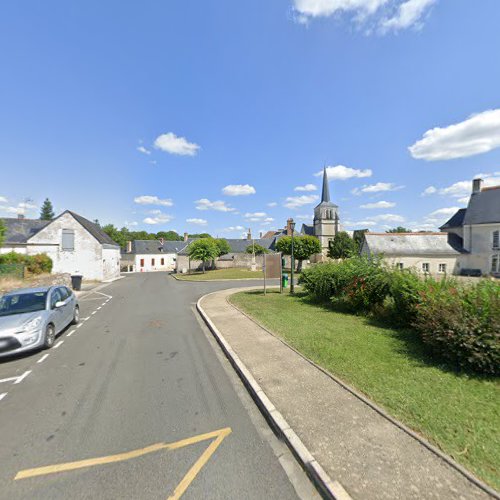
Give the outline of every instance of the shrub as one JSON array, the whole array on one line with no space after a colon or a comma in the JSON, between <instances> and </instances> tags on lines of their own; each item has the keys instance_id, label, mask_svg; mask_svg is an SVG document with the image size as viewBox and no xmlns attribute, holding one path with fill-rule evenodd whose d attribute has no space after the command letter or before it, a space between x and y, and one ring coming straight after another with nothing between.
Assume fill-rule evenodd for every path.
<instances>
[{"instance_id":1,"label":"shrub","mask_svg":"<svg viewBox=\"0 0 500 500\"><path fill-rule=\"evenodd\" d=\"M327 302L333 295L337 295L341 286L340 280L341 276L341 263L322 263L314 265L310 268L303 270L298 282L303 286L307 293L317 300Z\"/></svg>"},{"instance_id":2,"label":"shrub","mask_svg":"<svg viewBox=\"0 0 500 500\"><path fill-rule=\"evenodd\" d=\"M500 375L500 285L496 283L485 280L477 284L458 288L453 282L442 286L435 286L435 283L427 283L421 294L421 300L417 307L417 313L413 324L419 332L424 343L428 345L437 353L464 369L470 369L482 373Z\"/></svg>"},{"instance_id":3,"label":"shrub","mask_svg":"<svg viewBox=\"0 0 500 500\"><path fill-rule=\"evenodd\" d=\"M389 314L394 322L399 325L406 326L414 322L417 310L417 306L421 303L422 299L421 293L425 286L425 283L414 270L400 270L394 269L389 274L389 289L388 296L392 299Z\"/></svg>"},{"instance_id":4,"label":"shrub","mask_svg":"<svg viewBox=\"0 0 500 500\"><path fill-rule=\"evenodd\" d=\"M45 254L37 254L32 256L21 254L14 252L10 252L5 254L0 255L0 264L21 264L25 266L28 272L34 274L51 273L53 264L52 259Z\"/></svg>"}]
</instances>

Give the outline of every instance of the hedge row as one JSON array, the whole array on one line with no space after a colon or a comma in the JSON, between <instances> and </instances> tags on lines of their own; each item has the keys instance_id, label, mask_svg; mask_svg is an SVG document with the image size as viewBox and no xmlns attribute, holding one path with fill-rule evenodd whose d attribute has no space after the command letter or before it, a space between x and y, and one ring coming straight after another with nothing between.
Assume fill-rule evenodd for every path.
<instances>
[{"instance_id":1,"label":"hedge row","mask_svg":"<svg viewBox=\"0 0 500 500\"><path fill-rule=\"evenodd\" d=\"M29 273L34 274L51 273L53 265L52 259L45 254L37 254L32 256L20 254L13 252L0 255L0 264L20 264L24 265Z\"/></svg>"},{"instance_id":2,"label":"hedge row","mask_svg":"<svg viewBox=\"0 0 500 500\"><path fill-rule=\"evenodd\" d=\"M489 374L500 374L500 283L481 279L477 284L461 285L454 279L435 280L431 278L424 280L411 270L398 270L385 267L381 261L357 257L334 263L319 264L303 271L299 281L310 296L319 302L329 301L338 306L346 307L354 312L366 313L391 320L399 326L415 328L424 343L432 348L434 352L463 369Z\"/></svg>"}]
</instances>

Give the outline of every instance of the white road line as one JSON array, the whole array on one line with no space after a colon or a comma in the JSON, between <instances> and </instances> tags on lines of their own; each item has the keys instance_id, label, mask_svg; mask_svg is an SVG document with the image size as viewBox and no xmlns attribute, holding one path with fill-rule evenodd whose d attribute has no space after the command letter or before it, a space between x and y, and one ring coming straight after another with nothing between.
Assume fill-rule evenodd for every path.
<instances>
[{"instance_id":1,"label":"white road line","mask_svg":"<svg viewBox=\"0 0 500 500\"><path fill-rule=\"evenodd\" d=\"M38 363L42 363L49 355L50 354L45 354L36 362Z\"/></svg>"},{"instance_id":2,"label":"white road line","mask_svg":"<svg viewBox=\"0 0 500 500\"><path fill-rule=\"evenodd\" d=\"M70 331L67 335L69 337L74 333L75 333L76 330L74 329Z\"/></svg>"},{"instance_id":3,"label":"white road line","mask_svg":"<svg viewBox=\"0 0 500 500\"><path fill-rule=\"evenodd\" d=\"M97 311L94 311L90 314L92 315L96 314Z\"/></svg>"},{"instance_id":4,"label":"white road line","mask_svg":"<svg viewBox=\"0 0 500 500\"><path fill-rule=\"evenodd\" d=\"M81 323L76 326L77 329L81 327L83 324L84 323Z\"/></svg>"},{"instance_id":5,"label":"white road line","mask_svg":"<svg viewBox=\"0 0 500 500\"><path fill-rule=\"evenodd\" d=\"M101 306L100 306L96 309L99 310L103 307Z\"/></svg>"},{"instance_id":6,"label":"white road line","mask_svg":"<svg viewBox=\"0 0 500 500\"><path fill-rule=\"evenodd\" d=\"M102 303L101 307L105 306L107 302L108 301L106 301Z\"/></svg>"},{"instance_id":7,"label":"white road line","mask_svg":"<svg viewBox=\"0 0 500 500\"><path fill-rule=\"evenodd\" d=\"M19 377L17 379L14 383L14 384L18 384L24 380L31 372L31 370L29 370L27 371Z\"/></svg>"},{"instance_id":8,"label":"white road line","mask_svg":"<svg viewBox=\"0 0 500 500\"><path fill-rule=\"evenodd\" d=\"M1 400L9 393L3 393L1 394L0 395L0 400Z\"/></svg>"},{"instance_id":9,"label":"white road line","mask_svg":"<svg viewBox=\"0 0 500 500\"><path fill-rule=\"evenodd\" d=\"M58 347L64 343L64 342L65 341L61 340L53 346L53 349L57 349Z\"/></svg>"},{"instance_id":10,"label":"white road line","mask_svg":"<svg viewBox=\"0 0 500 500\"><path fill-rule=\"evenodd\" d=\"M106 294L101 292L95 292L93 293L97 293L104 296L108 298L108 300L112 298L112 296Z\"/></svg>"}]
</instances>

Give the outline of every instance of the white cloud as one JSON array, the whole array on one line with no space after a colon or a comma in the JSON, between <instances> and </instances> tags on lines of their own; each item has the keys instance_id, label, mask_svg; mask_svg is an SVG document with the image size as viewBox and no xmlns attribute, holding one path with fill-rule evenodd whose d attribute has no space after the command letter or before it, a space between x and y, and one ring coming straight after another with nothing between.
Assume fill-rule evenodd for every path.
<instances>
[{"instance_id":1,"label":"white cloud","mask_svg":"<svg viewBox=\"0 0 500 500\"><path fill-rule=\"evenodd\" d=\"M216 201L211 201L205 198L195 201L196 205L196 209L201 210L214 210L224 212L234 212L236 208L233 208L225 204L225 202L220 200Z\"/></svg>"},{"instance_id":2,"label":"white cloud","mask_svg":"<svg viewBox=\"0 0 500 500\"><path fill-rule=\"evenodd\" d=\"M414 158L430 161L445 160L467 157L487 152L500 147L500 109L495 109L472 115L465 121L442 128L436 127L425 132L423 138L408 148Z\"/></svg>"},{"instance_id":3,"label":"white cloud","mask_svg":"<svg viewBox=\"0 0 500 500\"><path fill-rule=\"evenodd\" d=\"M0 196L0 203L6 203L8 202L7 198L6 198L2 196Z\"/></svg>"},{"instance_id":4,"label":"white cloud","mask_svg":"<svg viewBox=\"0 0 500 500\"><path fill-rule=\"evenodd\" d=\"M302 196L291 197L287 197L283 206L290 209L296 209L301 207L305 205L311 204L319 200L318 195L300 195Z\"/></svg>"},{"instance_id":5,"label":"white cloud","mask_svg":"<svg viewBox=\"0 0 500 500\"><path fill-rule=\"evenodd\" d=\"M427 196L433 194L434 194L437 192L437 188L433 186L428 186L421 194L421 196Z\"/></svg>"},{"instance_id":6,"label":"white cloud","mask_svg":"<svg viewBox=\"0 0 500 500\"><path fill-rule=\"evenodd\" d=\"M199 218L190 218L186 219L186 222L197 225L205 225L208 223L207 220Z\"/></svg>"},{"instance_id":7,"label":"white cloud","mask_svg":"<svg viewBox=\"0 0 500 500\"><path fill-rule=\"evenodd\" d=\"M311 214L299 214L294 217L294 218L298 220L301 220L310 221L313 219L313 215Z\"/></svg>"},{"instance_id":8,"label":"white cloud","mask_svg":"<svg viewBox=\"0 0 500 500\"><path fill-rule=\"evenodd\" d=\"M430 194L436 194L458 198L463 198L470 195L472 191L472 180L464 180L453 183L449 186L442 188L435 188L432 186L426 189L423 193ZM488 187L498 185L500 185L500 172L495 172L491 173L484 173L478 174L473 178L483 178L483 187ZM433 191L429 190L433 187Z\"/></svg>"},{"instance_id":9,"label":"white cloud","mask_svg":"<svg viewBox=\"0 0 500 500\"><path fill-rule=\"evenodd\" d=\"M195 156L200 148L200 146L194 143L190 143L185 137L179 137L170 131L169 133L163 134L157 137L154 143L155 148L159 149L165 152L172 154L186 156Z\"/></svg>"},{"instance_id":10,"label":"white cloud","mask_svg":"<svg viewBox=\"0 0 500 500\"><path fill-rule=\"evenodd\" d=\"M150 155L152 153L148 149L141 145L137 147L137 151L138 151L146 155Z\"/></svg>"},{"instance_id":11,"label":"white cloud","mask_svg":"<svg viewBox=\"0 0 500 500\"><path fill-rule=\"evenodd\" d=\"M378 223L372 220L365 220L363 221L354 222L352 221L345 221L343 224L348 227L359 228L367 227L365 228L376 226L377 224Z\"/></svg>"},{"instance_id":12,"label":"white cloud","mask_svg":"<svg viewBox=\"0 0 500 500\"><path fill-rule=\"evenodd\" d=\"M457 199L457 202L463 204L468 204L470 198L467 196L465 197L464 197Z\"/></svg>"},{"instance_id":13,"label":"white cloud","mask_svg":"<svg viewBox=\"0 0 500 500\"><path fill-rule=\"evenodd\" d=\"M262 218L266 217L267 214L264 212L260 212L248 213L248 211L245 215L246 218Z\"/></svg>"},{"instance_id":14,"label":"white cloud","mask_svg":"<svg viewBox=\"0 0 500 500\"><path fill-rule=\"evenodd\" d=\"M395 191L404 188L404 186L398 186L393 183L380 182L370 185L365 185L360 188L356 188L351 191L352 194L359 195L363 193L375 193L382 192Z\"/></svg>"},{"instance_id":15,"label":"white cloud","mask_svg":"<svg viewBox=\"0 0 500 500\"><path fill-rule=\"evenodd\" d=\"M374 14L377 10L388 2L388 0L294 0L294 10L301 16L306 19L320 17L327 17L343 13L350 13L363 18Z\"/></svg>"},{"instance_id":16,"label":"white cloud","mask_svg":"<svg viewBox=\"0 0 500 500\"><path fill-rule=\"evenodd\" d=\"M326 167L327 174L328 180L346 180L352 178L363 178L372 176L372 170L368 169L362 170L344 166L342 165L335 166L330 166ZM315 177L319 177L323 175L323 170L314 173Z\"/></svg>"},{"instance_id":17,"label":"white cloud","mask_svg":"<svg viewBox=\"0 0 500 500\"><path fill-rule=\"evenodd\" d=\"M294 191L301 192L308 192L315 191L317 190L317 186L313 184L306 184L306 185L294 187Z\"/></svg>"},{"instance_id":18,"label":"white cloud","mask_svg":"<svg viewBox=\"0 0 500 500\"><path fill-rule=\"evenodd\" d=\"M166 214L160 214L154 217L148 217L143 220L144 223L151 225L166 223L170 222L174 217L170 215Z\"/></svg>"},{"instance_id":19,"label":"white cloud","mask_svg":"<svg viewBox=\"0 0 500 500\"><path fill-rule=\"evenodd\" d=\"M144 205L153 205L166 206L168 207L173 205L173 203L171 199L161 199L156 196L147 195L144 195L134 198L134 202L137 204Z\"/></svg>"},{"instance_id":20,"label":"white cloud","mask_svg":"<svg viewBox=\"0 0 500 500\"><path fill-rule=\"evenodd\" d=\"M264 219L265 224L266 223L269 223L274 222L275 219L271 217L268 217Z\"/></svg>"},{"instance_id":21,"label":"white cloud","mask_svg":"<svg viewBox=\"0 0 500 500\"><path fill-rule=\"evenodd\" d=\"M429 216L431 218L437 218L447 216L445 217L450 217L454 214L459 210L459 207L446 207L448 208L444 208L438 209L430 213Z\"/></svg>"},{"instance_id":22,"label":"white cloud","mask_svg":"<svg viewBox=\"0 0 500 500\"><path fill-rule=\"evenodd\" d=\"M225 186L222 190L223 194L230 196L243 196L257 193L254 187L248 184L244 185L231 185Z\"/></svg>"},{"instance_id":23,"label":"white cloud","mask_svg":"<svg viewBox=\"0 0 500 500\"><path fill-rule=\"evenodd\" d=\"M387 214L382 214L368 218L368 220L375 221L398 222L404 222L405 218L399 215L395 214L389 214L391 213Z\"/></svg>"},{"instance_id":24,"label":"white cloud","mask_svg":"<svg viewBox=\"0 0 500 500\"><path fill-rule=\"evenodd\" d=\"M133 227L138 226L138 222L134 221L125 221L124 225L126 226L124 227Z\"/></svg>"},{"instance_id":25,"label":"white cloud","mask_svg":"<svg viewBox=\"0 0 500 500\"><path fill-rule=\"evenodd\" d=\"M266 205L269 207L275 207L279 204L276 202L271 202Z\"/></svg>"},{"instance_id":26,"label":"white cloud","mask_svg":"<svg viewBox=\"0 0 500 500\"><path fill-rule=\"evenodd\" d=\"M153 210L151 210L147 211L148 214L153 215L157 215L162 213L161 210L157 209Z\"/></svg>"},{"instance_id":27,"label":"white cloud","mask_svg":"<svg viewBox=\"0 0 500 500\"><path fill-rule=\"evenodd\" d=\"M222 230L225 232L230 232L243 231L246 229L242 226L238 225L239 226L233 226L227 227Z\"/></svg>"},{"instance_id":28,"label":"white cloud","mask_svg":"<svg viewBox=\"0 0 500 500\"><path fill-rule=\"evenodd\" d=\"M397 205L393 202L382 201L378 201L378 202L364 204L359 207L361 208L368 209L372 209L391 208Z\"/></svg>"},{"instance_id":29,"label":"white cloud","mask_svg":"<svg viewBox=\"0 0 500 500\"><path fill-rule=\"evenodd\" d=\"M408 28L412 26L421 26L421 19L428 10L437 0L408 0L399 5L397 12L391 17L382 21L380 26L382 34L391 30L396 31Z\"/></svg>"}]
</instances>

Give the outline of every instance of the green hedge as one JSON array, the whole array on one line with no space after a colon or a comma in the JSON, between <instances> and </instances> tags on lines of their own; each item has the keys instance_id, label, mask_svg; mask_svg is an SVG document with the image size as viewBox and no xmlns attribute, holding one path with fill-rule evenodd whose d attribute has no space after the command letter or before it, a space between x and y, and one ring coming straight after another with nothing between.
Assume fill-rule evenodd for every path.
<instances>
[{"instance_id":1,"label":"green hedge","mask_svg":"<svg viewBox=\"0 0 500 500\"><path fill-rule=\"evenodd\" d=\"M318 264L304 271L298 280L313 300L324 302L329 301L335 306L348 307L352 312L368 314L391 321L399 326L414 328L420 335L421 340L435 352L460 368L488 374L500 374L500 283L482 280L475 284L461 285L453 279L435 280L431 278L423 279L411 270L398 270L386 267L381 260L371 260L361 257L354 257L337 263Z\"/></svg>"},{"instance_id":2,"label":"green hedge","mask_svg":"<svg viewBox=\"0 0 500 500\"><path fill-rule=\"evenodd\" d=\"M0 265L15 264L20 265L24 265L29 273L34 274L51 273L53 265L52 259L45 254L38 254L31 256L11 252L0 255Z\"/></svg>"}]
</instances>

